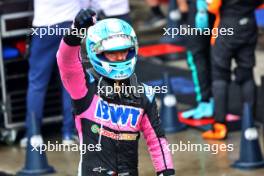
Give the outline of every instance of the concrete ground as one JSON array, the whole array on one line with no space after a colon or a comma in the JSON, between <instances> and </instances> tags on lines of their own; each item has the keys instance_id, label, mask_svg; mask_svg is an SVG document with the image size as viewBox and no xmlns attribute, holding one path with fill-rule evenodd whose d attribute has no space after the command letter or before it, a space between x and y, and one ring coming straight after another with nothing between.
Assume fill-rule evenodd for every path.
<instances>
[{"instance_id":1,"label":"concrete ground","mask_svg":"<svg viewBox=\"0 0 264 176\"><path fill-rule=\"evenodd\" d=\"M228 140L218 141L205 141L200 136L200 132L194 129L190 129L175 134L167 135L170 144L174 144L174 149L177 150L177 144L180 148L180 143L192 145L190 144L209 145L211 150L204 149L199 149L191 151L185 151L184 147L179 151L173 152L174 165L178 176L191 176L195 175L200 176L264 176L264 169L259 169L251 171L244 171L235 169L230 167L233 162L238 159L239 151L240 132L235 132L230 134ZM53 176L72 176L76 175L79 159L79 152L47 152L49 164L55 168L57 172ZM7 173L14 174L24 166L25 150L20 148L16 145L12 146L6 146L0 145L0 171L3 171ZM147 149L144 140L140 140L139 155L139 168L140 176L154 176L155 174ZM231 144L230 151L220 151L219 146L223 145L227 146ZM59 141L59 137L55 137L50 143L55 143L55 139Z\"/></svg>"}]
</instances>

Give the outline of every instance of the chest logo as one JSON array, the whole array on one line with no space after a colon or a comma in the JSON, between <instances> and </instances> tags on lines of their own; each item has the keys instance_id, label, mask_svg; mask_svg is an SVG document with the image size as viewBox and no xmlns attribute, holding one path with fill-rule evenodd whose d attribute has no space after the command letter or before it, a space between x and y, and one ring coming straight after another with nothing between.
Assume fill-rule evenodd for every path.
<instances>
[{"instance_id":1,"label":"chest logo","mask_svg":"<svg viewBox=\"0 0 264 176\"><path fill-rule=\"evenodd\" d=\"M106 121L111 121L112 124L117 125L125 126L129 125L132 127L136 127L137 124L140 116L140 110L141 109L128 106L112 104L108 104L108 103L102 100L98 101L95 113L95 117L101 120Z\"/></svg>"}]
</instances>

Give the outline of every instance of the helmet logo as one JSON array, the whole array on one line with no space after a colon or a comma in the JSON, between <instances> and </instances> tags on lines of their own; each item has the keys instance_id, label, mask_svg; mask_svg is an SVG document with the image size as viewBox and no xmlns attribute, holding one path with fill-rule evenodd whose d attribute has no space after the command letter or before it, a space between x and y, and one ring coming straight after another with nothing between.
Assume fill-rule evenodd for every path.
<instances>
[{"instance_id":1,"label":"helmet logo","mask_svg":"<svg viewBox=\"0 0 264 176\"><path fill-rule=\"evenodd\" d=\"M109 64L105 62L100 62L102 63L102 67L106 70L107 73L109 73L113 70L112 69L109 65Z\"/></svg>"}]
</instances>

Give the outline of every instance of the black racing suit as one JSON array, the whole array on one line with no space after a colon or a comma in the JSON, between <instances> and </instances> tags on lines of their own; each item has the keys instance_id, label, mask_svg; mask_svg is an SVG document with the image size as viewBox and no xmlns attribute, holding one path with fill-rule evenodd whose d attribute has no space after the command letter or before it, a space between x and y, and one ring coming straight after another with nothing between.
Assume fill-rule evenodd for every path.
<instances>
[{"instance_id":1,"label":"black racing suit","mask_svg":"<svg viewBox=\"0 0 264 176\"><path fill-rule=\"evenodd\" d=\"M255 64L255 51L257 40L257 28L254 10L261 4L263 0L222 0L222 5L220 9L220 23L218 28L224 28L229 29L233 28L233 34L229 35L222 35L219 33L212 47L212 64L213 86L213 91L215 103L215 118L217 122L224 123L226 114L227 114L228 85L231 80L231 61L233 57L236 62L236 68L234 72L235 76L235 81L241 86L242 92L243 102L249 102L253 107L255 100L255 86L253 74L253 68Z\"/></svg>"},{"instance_id":2,"label":"black racing suit","mask_svg":"<svg viewBox=\"0 0 264 176\"><path fill-rule=\"evenodd\" d=\"M78 172L80 176L102 176L113 175L134 176L138 176L138 143L140 132L142 132L146 141L157 175L162 174L166 176L174 175L173 164L172 159L161 123L158 113L153 93L148 91L149 87L138 82L135 73L128 79L119 82L122 87L129 86L137 89L132 93L128 93L123 89L117 92L111 91L107 91L108 88L114 88L115 81L111 80L99 75L93 70L84 69L79 57L80 45L80 41L72 36L65 36L61 44L57 55L59 69L63 84L71 96L73 101L76 127L78 131L81 146L86 147L81 152L79 168Z\"/></svg>"}]
</instances>

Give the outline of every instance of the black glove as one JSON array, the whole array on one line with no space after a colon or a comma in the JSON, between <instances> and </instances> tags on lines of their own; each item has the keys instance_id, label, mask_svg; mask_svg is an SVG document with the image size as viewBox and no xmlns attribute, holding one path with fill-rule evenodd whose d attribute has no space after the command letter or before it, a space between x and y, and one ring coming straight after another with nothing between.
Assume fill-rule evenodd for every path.
<instances>
[{"instance_id":1,"label":"black glove","mask_svg":"<svg viewBox=\"0 0 264 176\"><path fill-rule=\"evenodd\" d=\"M168 169L157 173L157 176L175 176L175 170L173 169Z\"/></svg>"},{"instance_id":2,"label":"black glove","mask_svg":"<svg viewBox=\"0 0 264 176\"><path fill-rule=\"evenodd\" d=\"M83 9L79 11L74 20L74 27L78 29L79 30L83 28L87 28L86 29L93 25L94 25L95 21L96 23L96 17L95 19L96 13L90 9L86 9L86 10Z\"/></svg>"},{"instance_id":3,"label":"black glove","mask_svg":"<svg viewBox=\"0 0 264 176\"><path fill-rule=\"evenodd\" d=\"M96 20L96 13L90 9L83 9L79 11L74 20L72 29L71 29L69 33L64 36L64 42L69 45L72 46L76 46L80 45L82 38L84 38L85 33L81 33L84 32L86 32L89 27L95 24ZM79 35L76 35L77 34Z\"/></svg>"},{"instance_id":4,"label":"black glove","mask_svg":"<svg viewBox=\"0 0 264 176\"><path fill-rule=\"evenodd\" d=\"M181 15L181 21L180 19L181 23L182 24L187 24L188 22L188 14L189 16L188 12L182 12Z\"/></svg>"}]
</instances>

